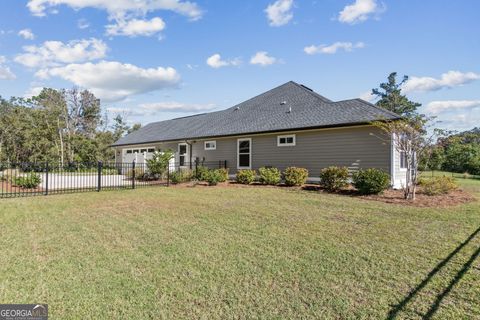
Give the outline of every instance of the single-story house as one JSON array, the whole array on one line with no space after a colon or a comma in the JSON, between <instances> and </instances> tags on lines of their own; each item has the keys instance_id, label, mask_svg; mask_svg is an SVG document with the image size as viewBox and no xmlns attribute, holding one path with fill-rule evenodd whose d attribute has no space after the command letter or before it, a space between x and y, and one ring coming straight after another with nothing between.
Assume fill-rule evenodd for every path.
<instances>
[{"instance_id":1,"label":"single-story house","mask_svg":"<svg viewBox=\"0 0 480 320\"><path fill-rule=\"evenodd\" d=\"M360 99L333 101L318 94L306 86L290 81L239 104L224 110L151 123L119 139L113 146L116 151L116 159L123 162L142 161L150 156L152 152L170 149L175 152L175 163L180 166L186 166L198 159L203 162L226 162L231 174L240 169L257 169L264 166L276 167L282 170L290 166L304 167L308 169L310 178L317 180L321 169L332 165L348 167L351 171L363 168L376 168L384 170L391 175L392 186L399 187L405 175L402 158L394 149L391 137L386 136L379 128L371 125L371 121L400 119L398 115Z\"/></svg>"}]
</instances>

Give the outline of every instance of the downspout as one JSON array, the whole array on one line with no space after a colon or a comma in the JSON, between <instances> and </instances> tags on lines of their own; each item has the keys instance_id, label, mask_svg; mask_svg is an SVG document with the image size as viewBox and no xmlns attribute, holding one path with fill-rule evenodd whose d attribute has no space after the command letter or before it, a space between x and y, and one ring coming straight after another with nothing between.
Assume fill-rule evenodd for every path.
<instances>
[{"instance_id":1,"label":"downspout","mask_svg":"<svg viewBox=\"0 0 480 320\"><path fill-rule=\"evenodd\" d=\"M191 143L186 140L185 141L185 142L187 145L189 149L189 169L192 169L192 143Z\"/></svg>"}]
</instances>

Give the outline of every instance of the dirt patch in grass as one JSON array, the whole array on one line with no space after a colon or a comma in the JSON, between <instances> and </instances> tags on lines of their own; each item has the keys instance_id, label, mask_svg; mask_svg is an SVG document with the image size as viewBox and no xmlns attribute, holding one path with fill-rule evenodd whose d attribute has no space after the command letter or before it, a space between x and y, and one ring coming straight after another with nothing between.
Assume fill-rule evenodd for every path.
<instances>
[{"instance_id":1,"label":"dirt patch in grass","mask_svg":"<svg viewBox=\"0 0 480 320\"><path fill-rule=\"evenodd\" d=\"M272 186L256 183L248 185L241 184L234 182L230 182L220 183L216 186L208 186L208 184L204 182L190 182L173 185L173 187L182 188L202 187L233 188L288 188L294 190L301 190L313 192L328 193L345 196L360 198L360 199L377 201L394 204L400 204L418 207L429 207L440 208L454 206L470 202L475 201L475 197L466 191L459 189L444 195L429 196L422 193L421 188L418 189L415 201L405 200L403 197L403 191L390 189L379 195L361 195L352 187L336 192L329 192L314 184L307 184L300 187L288 187L284 185Z\"/></svg>"},{"instance_id":2,"label":"dirt patch in grass","mask_svg":"<svg viewBox=\"0 0 480 320\"><path fill-rule=\"evenodd\" d=\"M400 204L421 207L447 207L454 206L474 201L476 199L469 193L462 190L456 190L444 195L429 196L419 191L416 195L416 200L412 201L404 199L402 190L386 190L383 194L379 195L359 196L362 198L369 200L381 201L387 203Z\"/></svg>"}]
</instances>

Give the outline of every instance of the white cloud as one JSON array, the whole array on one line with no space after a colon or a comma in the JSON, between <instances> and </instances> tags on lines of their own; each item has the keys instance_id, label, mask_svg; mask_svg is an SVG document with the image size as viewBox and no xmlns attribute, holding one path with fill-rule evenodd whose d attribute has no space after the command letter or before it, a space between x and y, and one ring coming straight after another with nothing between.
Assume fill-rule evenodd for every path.
<instances>
[{"instance_id":1,"label":"white cloud","mask_svg":"<svg viewBox=\"0 0 480 320\"><path fill-rule=\"evenodd\" d=\"M31 30L32 29L23 29L19 31L18 34L20 36L27 40L31 40L35 39L35 36Z\"/></svg>"},{"instance_id":2,"label":"white cloud","mask_svg":"<svg viewBox=\"0 0 480 320\"><path fill-rule=\"evenodd\" d=\"M343 23L354 24L360 22L366 21L369 17L375 14L378 14L385 10L385 6L379 7L376 0L354 0L356 1L352 4L345 6L343 10L339 13L338 20Z\"/></svg>"},{"instance_id":3,"label":"white cloud","mask_svg":"<svg viewBox=\"0 0 480 320\"><path fill-rule=\"evenodd\" d=\"M279 62L277 58L268 55L268 52L264 51L260 51L250 58L250 64L265 66L271 65Z\"/></svg>"},{"instance_id":4,"label":"white cloud","mask_svg":"<svg viewBox=\"0 0 480 320\"><path fill-rule=\"evenodd\" d=\"M459 71L449 71L442 74L440 78L438 79L431 77L412 77L404 84L402 89L406 92L419 91L432 91L439 90L443 88L450 88L458 86L480 79L480 74L472 72L463 73Z\"/></svg>"},{"instance_id":5,"label":"white cloud","mask_svg":"<svg viewBox=\"0 0 480 320\"><path fill-rule=\"evenodd\" d=\"M180 76L174 68L169 67L165 68L161 67L144 69L131 64L123 64L119 62L111 61L101 61L97 63L71 64L61 67L56 67L48 69L44 69L37 72L36 77L43 78L58 77L71 82L77 86L91 90L98 97L107 101L118 101L126 98L132 95L139 94L176 86L180 80Z\"/></svg>"},{"instance_id":6,"label":"white cloud","mask_svg":"<svg viewBox=\"0 0 480 320\"><path fill-rule=\"evenodd\" d=\"M143 104L140 105L140 109L146 112L194 112L210 111L218 107L214 104L190 104L172 101L168 102L163 102Z\"/></svg>"},{"instance_id":7,"label":"white cloud","mask_svg":"<svg viewBox=\"0 0 480 320\"><path fill-rule=\"evenodd\" d=\"M165 23L160 17L155 17L150 20L137 19L125 20L117 20L115 24L111 24L106 26L106 34L110 36L117 36L119 35L132 37L141 36L150 36L155 34L161 31L165 28Z\"/></svg>"},{"instance_id":8,"label":"white cloud","mask_svg":"<svg viewBox=\"0 0 480 320\"><path fill-rule=\"evenodd\" d=\"M28 67L36 68L38 67L57 66L61 64L89 61L104 58L109 47L101 40L92 38L90 39L74 40L67 43L64 43L60 41L46 41L40 46L27 46L23 47L25 53L16 56L15 61Z\"/></svg>"},{"instance_id":9,"label":"white cloud","mask_svg":"<svg viewBox=\"0 0 480 320\"><path fill-rule=\"evenodd\" d=\"M149 12L157 10L169 10L186 16L193 20L200 19L203 13L197 4L189 1L173 0L29 0L27 6L32 14L36 16L46 16L46 9L62 5L65 5L77 10L89 7L108 11L110 19L114 19L127 16L142 16Z\"/></svg>"},{"instance_id":10,"label":"white cloud","mask_svg":"<svg viewBox=\"0 0 480 320\"><path fill-rule=\"evenodd\" d=\"M427 111L433 114L438 114L444 112L454 111L468 109L476 108L480 108L480 100L445 100L443 101L433 101L428 104L426 108Z\"/></svg>"},{"instance_id":11,"label":"white cloud","mask_svg":"<svg viewBox=\"0 0 480 320\"><path fill-rule=\"evenodd\" d=\"M376 99L377 97L374 95L372 95L372 91L371 90L363 93L359 96L359 98L368 102L373 103Z\"/></svg>"},{"instance_id":12,"label":"white cloud","mask_svg":"<svg viewBox=\"0 0 480 320\"><path fill-rule=\"evenodd\" d=\"M4 56L0 56L0 80L11 80L16 79L16 75L12 72L8 66L4 65L5 61L6 63L6 59Z\"/></svg>"},{"instance_id":13,"label":"white cloud","mask_svg":"<svg viewBox=\"0 0 480 320\"><path fill-rule=\"evenodd\" d=\"M229 60L222 60L221 55L217 53L209 57L206 61L206 62L210 67L215 68L219 68L227 66L237 66L241 64L241 60L238 58L233 59Z\"/></svg>"},{"instance_id":14,"label":"white cloud","mask_svg":"<svg viewBox=\"0 0 480 320\"><path fill-rule=\"evenodd\" d=\"M323 44L323 45L316 46L314 45L308 46L304 48L304 52L310 55L317 54L334 54L339 50L343 50L347 52L353 51L355 49L360 48L364 48L365 44L362 42L353 43L351 42L335 42L334 44L328 45Z\"/></svg>"},{"instance_id":15,"label":"white cloud","mask_svg":"<svg viewBox=\"0 0 480 320\"><path fill-rule=\"evenodd\" d=\"M278 0L273 3L268 5L268 6L265 10L270 26L282 26L286 24L293 18L293 14L291 11L293 7L293 0Z\"/></svg>"},{"instance_id":16,"label":"white cloud","mask_svg":"<svg viewBox=\"0 0 480 320\"><path fill-rule=\"evenodd\" d=\"M24 98L30 98L34 96L38 96L40 94L44 87L38 86L34 86L36 87L30 87L24 94Z\"/></svg>"},{"instance_id":17,"label":"white cloud","mask_svg":"<svg viewBox=\"0 0 480 320\"><path fill-rule=\"evenodd\" d=\"M77 21L77 27L80 29L86 29L90 27L90 26L89 22L85 19L82 18Z\"/></svg>"}]
</instances>

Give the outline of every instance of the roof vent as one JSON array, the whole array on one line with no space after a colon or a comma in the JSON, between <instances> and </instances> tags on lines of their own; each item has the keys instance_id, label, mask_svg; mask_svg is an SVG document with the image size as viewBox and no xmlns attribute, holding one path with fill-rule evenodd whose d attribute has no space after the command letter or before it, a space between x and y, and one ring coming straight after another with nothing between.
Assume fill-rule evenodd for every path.
<instances>
[{"instance_id":1,"label":"roof vent","mask_svg":"<svg viewBox=\"0 0 480 320\"><path fill-rule=\"evenodd\" d=\"M292 112L292 108L290 106L287 112L287 113L291 113Z\"/></svg>"},{"instance_id":2,"label":"roof vent","mask_svg":"<svg viewBox=\"0 0 480 320\"><path fill-rule=\"evenodd\" d=\"M287 103L287 101L282 101L281 100L280 105L286 105Z\"/></svg>"},{"instance_id":3,"label":"roof vent","mask_svg":"<svg viewBox=\"0 0 480 320\"><path fill-rule=\"evenodd\" d=\"M240 107L237 106L235 109L236 111L241 109L240 108Z\"/></svg>"}]
</instances>

